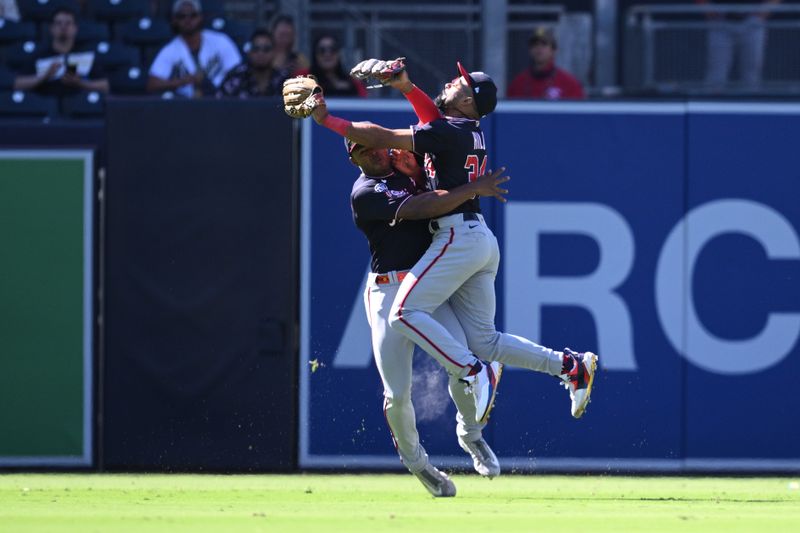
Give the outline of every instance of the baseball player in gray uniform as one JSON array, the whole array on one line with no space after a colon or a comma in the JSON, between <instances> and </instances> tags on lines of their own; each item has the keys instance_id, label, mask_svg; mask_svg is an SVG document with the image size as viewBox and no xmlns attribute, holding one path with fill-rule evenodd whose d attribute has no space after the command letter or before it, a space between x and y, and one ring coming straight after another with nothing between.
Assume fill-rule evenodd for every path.
<instances>
[{"instance_id":1,"label":"baseball player in gray uniform","mask_svg":"<svg viewBox=\"0 0 800 533\"><path fill-rule=\"evenodd\" d=\"M507 180L497 172L451 191L422 192L423 179L416 181L409 176L423 176L412 154L365 148L346 140L349 159L363 171L352 187L351 204L354 222L368 239L371 255L371 271L364 294L365 309L372 333L373 354L384 386L384 412L394 444L403 463L422 483L431 494L437 497L455 496L456 489L449 477L430 464L427 453L420 444L411 397L413 342L388 326L389 311L402 281L431 243L428 219L447 212L474 195L501 197L506 191L497 186ZM452 375L449 381L449 392L457 408L457 436L462 447L472 455L475 468L482 475L492 477L501 473L497 458L481 435L485 422L476 422L474 401L464 383ZM444 302L432 315L455 337L466 343L464 332L448 303ZM494 373L501 374L500 363L492 363Z\"/></svg>"},{"instance_id":2,"label":"baseball player in gray uniform","mask_svg":"<svg viewBox=\"0 0 800 533\"><path fill-rule=\"evenodd\" d=\"M559 378L570 393L572 417L582 417L589 402L599 357L591 352L580 353L567 349L560 352L537 344L525 338L497 331L494 324L495 306L494 280L499 266L499 247L495 237L484 221L477 199L470 199L430 223L433 234L432 244L403 280L393 303L389 319L391 327L411 339L442 364L450 374L464 380L474 391L477 419L481 420L491 408L495 381L491 367L479 358L550 374ZM487 168L486 138L480 128L480 119L493 111L497 103L495 83L483 72L469 72L458 63L458 76L448 83L437 99L444 115L428 123L406 129L392 130L367 122L355 123L330 115L321 95L317 95L318 104L312 114L315 121L361 145L378 148L398 148L426 155L429 181L437 189L450 190L471 182ZM448 299L467 337L466 345L455 337L431 314ZM403 70L388 83L400 90L409 100L422 98ZM356 66L352 73L366 77L372 72L384 70L386 62L369 60Z\"/></svg>"}]
</instances>

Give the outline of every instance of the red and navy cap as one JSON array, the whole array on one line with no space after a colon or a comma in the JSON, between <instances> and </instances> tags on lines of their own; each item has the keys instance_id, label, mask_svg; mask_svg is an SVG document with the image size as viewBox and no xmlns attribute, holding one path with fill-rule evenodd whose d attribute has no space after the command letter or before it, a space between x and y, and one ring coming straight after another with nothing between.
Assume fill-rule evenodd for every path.
<instances>
[{"instance_id":1,"label":"red and navy cap","mask_svg":"<svg viewBox=\"0 0 800 533\"><path fill-rule=\"evenodd\" d=\"M459 73L466 81L472 90L478 113L480 117L485 116L494 111L497 103L497 88L491 77L482 72L467 72L460 62L456 62Z\"/></svg>"}]
</instances>

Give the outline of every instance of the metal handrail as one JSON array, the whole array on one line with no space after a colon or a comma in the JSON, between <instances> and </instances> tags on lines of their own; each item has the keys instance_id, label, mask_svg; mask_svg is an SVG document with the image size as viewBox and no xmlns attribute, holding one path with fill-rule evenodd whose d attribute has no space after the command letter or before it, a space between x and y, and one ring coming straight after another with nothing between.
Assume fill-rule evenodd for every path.
<instances>
[{"instance_id":1,"label":"metal handrail","mask_svg":"<svg viewBox=\"0 0 800 533\"><path fill-rule=\"evenodd\" d=\"M642 87L665 86L681 86L685 88L696 86L702 90L703 84L699 82L655 82L655 64L653 60L655 52L655 33L665 30L706 30L721 24L732 23L726 20L698 20L697 15L739 13L753 13L764 12L797 15L787 19L767 19L764 24L770 28L800 28L800 5L749 4L745 5L700 4L698 5L636 5L629 8L626 19L626 25L629 30L642 31L644 39L641 44L644 60L642 67ZM691 15L691 18L675 17L668 19L658 18L659 15ZM761 83L762 88L769 86L770 82ZM773 85L786 86L786 81Z\"/></svg>"},{"instance_id":2,"label":"metal handrail","mask_svg":"<svg viewBox=\"0 0 800 533\"><path fill-rule=\"evenodd\" d=\"M330 13L345 14L364 29L379 30L389 28L407 27L408 23L395 20L384 20L385 15L404 14L412 17L423 13L450 14L457 14L463 17L468 17L480 13L480 6L456 6L449 4L402 6L397 4L365 4L357 7L345 2L338 1L328 4L311 4L308 11L309 15ZM438 77L444 76L435 65L419 54L407 49L406 54L407 59L423 70ZM380 49L379 40L397 48L403 48L404 43L387 34L371 35L371 48ZM431 20L430 26L416 22L413 27L429 27L433 29L444 26ZM335 27L324 21L314 21L314 25L320 27ZM463 22L454 26L460 29L464 27Z\"/></svg>"},{"instance_id":3,"label":"metal handrail","mask_svg":"<svg viewBox=\"0 0 800 533\"><path fill-rule=\"evenodd\" d=\"M523 5L516 4L507 6L507 14L539 14L562 15L566 13L566 8L563 4L553 5Z\"/></svg>"},{"instance_id":4,"label":"metal handrail","mask_svg":"<svg viewBox=\"0 0 800 533\"><path fill-rule=\"evenodd\" d=\"M800 13L800 5L794 4L766 4L762 3L744 4L718 4L690 4L650 5L638 4L630 7L628 11L632 14L645 13L674 14L679 13L704 14L710 12L739 13L747 13L756 11L769 12L795 12Z\"/></svg>"},{"instance_id":5,"label":"metal handrail","mask_svg":"<svg viewBox=\"0 0 800 533\"><path fill-rule=\"evenodd\" d=\"M705 21L648 21L648 27L654 29L707 29L712 26L715 22ZM795 28L800 26L800 17L796 20L771 21L767 22L770 28L782 28L780 27Z\"/></svg>"},{"instance_id":6,"label":"metal handrail","mask_svg":"<svg viewBox=\"0 0 800 533\"><path fill-rule=\"evenodd\" d=\"M374 12L382 15L391 14L406 14L411 16L428 13L455 14L463 16L470 14L479 14L481 10L481 5L464 5L440 4L426 5L422 4L408 5L404 5L396 3L391 3L361 4L357 6L340 2L334 2L330 4L312 4L309 11L323 13L341 13L343 8L353 11L364 12Z\"/></svg>"},{"instance_id":7,"label":"metal handrail","mask_svg":"<svg viewBox=\"0 0 800 533\"><path fill-rule=\"evenodd\" d=\"M636 5L629 7L626 19L627 25L633 25L637 23L636 16L649 17L653 15L673 15L677 14L692 15L705 15L711 13L723 14L750 13L779 13L800 14L800 5L770 4L757 4L697 4L675 5Z\"/></svg>"}]
</instances>

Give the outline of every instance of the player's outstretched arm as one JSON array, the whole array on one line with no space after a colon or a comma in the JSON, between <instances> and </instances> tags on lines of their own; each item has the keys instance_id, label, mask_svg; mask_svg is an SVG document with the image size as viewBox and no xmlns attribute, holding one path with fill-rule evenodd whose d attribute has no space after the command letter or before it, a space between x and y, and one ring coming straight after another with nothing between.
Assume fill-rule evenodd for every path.
<instances>
[{"instance_id":1,"label":"player's outstretched arm","mask_svg":"<svg viewBox=\"0 0 800 533\"><path fill-rule=\"evenodd\" d=\"M328 128L342 136L348 138L358 144L372 148L396 148L411 151L413 150L413 137L410 129L393 130L368 122L354 122L331 115L328 111L322 95L317 94L317 104L311 115L317 123Z\"/></svg>"},{"instance_id":2,"label":"player's outstretched arm","mask_svg":"<svg viewBox=\"0 0 800 533\"><path fill-rule=\"evenodd\" d=\"M455 188L448 191L442 190L429 191L412 197L401 206L397 214L397 219L417 220L438 217L451 211L475 196L492 196L503 202L507 201L504 195L509 191L498 186L506 182L511 178L503 175L505 166L496 171L478 177L475 181Z\"/></svg>"},{"instance_id":3,"label":"player's outstretched arm","mask_svg":"<svg viewBox=\"0 0 800 533\"><path fill-rule=\"evenodd\" d=\"M425 93L411 82L406 70L403 70L387 81L388 85L402 93L411 104L418 119L421 124L425 124L442 117L440 111L431 98Z\"/></svg>"},{"instance_id":4,"label":"player's outstretched arm","mask_svg":"<svg viewBox=\"0 0 800 533\"><path fill-rule=\"evenodd\" d=\"M411 90L403 93L406 98L411 104L414 111L418 118L420 124L426 124L438 119L442 116L440 111L433 101L429 96L413 84Z\"/></svg>"}]
</instances>

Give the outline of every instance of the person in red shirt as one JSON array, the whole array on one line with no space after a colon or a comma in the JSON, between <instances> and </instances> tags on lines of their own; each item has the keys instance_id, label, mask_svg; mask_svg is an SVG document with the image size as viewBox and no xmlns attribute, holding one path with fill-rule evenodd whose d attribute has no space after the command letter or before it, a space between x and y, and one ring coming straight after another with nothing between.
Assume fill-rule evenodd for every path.
<instances>
[{"instance_id":1,"label":"person in red shirt","mask_svg":"<svg viewBox=\"0 0 800 533\"><path fill-rule=\"evenodd\" d=\"M529 39L530 66L516 76L509 85L507 92L507 98L527 98L557 100L562 99L581 99L585 98L584 92L580 82L571 74L555 65L555 59L557 43L551 29L544 27L538 27Z\"/></svg>"}]
</instances>

